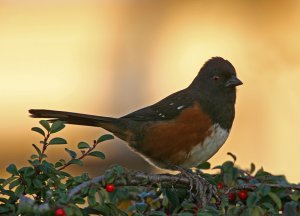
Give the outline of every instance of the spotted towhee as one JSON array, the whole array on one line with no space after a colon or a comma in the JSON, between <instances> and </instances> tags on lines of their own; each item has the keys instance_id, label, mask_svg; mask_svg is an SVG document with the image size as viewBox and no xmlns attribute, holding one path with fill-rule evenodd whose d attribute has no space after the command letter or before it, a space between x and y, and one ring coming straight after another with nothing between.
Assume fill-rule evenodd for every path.
<instances>
[{"instance_id":1,"label":"spotted towhee","mask_svg":"<svg viewBox=\"0 0 300 216\"><path fill-rule=\"evenodd\" d=\"M141 109L119 118L107 117L52 110L34 109L29 110L31 117L38 118L51 118L58 119L66 123L71 124L101 127L111 132L116 136L128 143L130 147L140 154L149 162L161 168L170 169L170 165L180 166L184 168L194 167L207 160L215 154L224 143L228 136L235 116L236 86L243 84L236 76L236 72L232 64L228 61L220 57L214 57L205 63L196 77L188 87L175 93L152 105Z\"/></svg>"}]
</instances>

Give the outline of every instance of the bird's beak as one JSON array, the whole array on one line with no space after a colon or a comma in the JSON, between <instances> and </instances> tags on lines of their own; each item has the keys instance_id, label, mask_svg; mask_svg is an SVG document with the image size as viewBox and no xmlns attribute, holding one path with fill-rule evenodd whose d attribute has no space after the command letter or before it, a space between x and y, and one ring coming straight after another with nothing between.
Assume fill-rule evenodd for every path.
<instances>
[{"instance_id":1,"label":"bird's beak","mask_svg":"<svg viewBox=\"0 0 300 216\"><path fill-rule=\"evenodd\" d=\"M244 83L235 76L232 76L225 84L225 86L229 88L232 87L238 86L243 84Z\"/></svg>"}]
</instances>

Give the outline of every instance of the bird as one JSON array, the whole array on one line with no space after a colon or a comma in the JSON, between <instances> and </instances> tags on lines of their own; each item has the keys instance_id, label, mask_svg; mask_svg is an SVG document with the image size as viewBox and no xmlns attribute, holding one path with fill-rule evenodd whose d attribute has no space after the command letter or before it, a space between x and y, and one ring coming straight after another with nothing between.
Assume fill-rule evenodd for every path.
<instances>
[{"instance_id":1,"label":"bird","mask_svg":"<svg viewBox=\"0 0 300 216\"><path fill-rule=\"evenodd\" d=\"M188 169L197 166L211 158L222 146L228 138L235 117L236 87L243 84L241 80L237 78L236 70L232 64L227 60L221 57L213 57L205 62L196 76L189 86L168 96L156 103L118 118L44 109L30 109L29 112L33 118L46 118L50 121L60 120L67 124L100 127L112 133L117 137L127 142L130 148L142 156L146 161L155 166L162 169L172 169L177 166Z\"/></svg>"}]
</instances>

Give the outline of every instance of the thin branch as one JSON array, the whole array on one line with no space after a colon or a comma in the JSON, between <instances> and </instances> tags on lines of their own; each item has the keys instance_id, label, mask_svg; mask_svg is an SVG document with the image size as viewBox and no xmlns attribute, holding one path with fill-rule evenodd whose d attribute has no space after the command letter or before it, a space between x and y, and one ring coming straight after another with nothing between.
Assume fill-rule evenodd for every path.
<instances>
[{"instance_id":1,"label":"thin branch","mask_svg":"<svg viewBox=\"0 0 300 216\"><path fill-rule=\"evenodd\" d=\"M50 135L49 131L46 136L44 138L43 143L42 141L43 146L41 155L39 155L39 163L41 163L43 158L43 156L48 146L49 145L48 140L50 136Z\"/></svg>"},{"instance_id":2,"label":"thin branch","mask_svg":"<svg viewBox=\"0 0 300 216\"><path fill-rule=\"evenodd\" d=\"M189 188L190 186L190 181L191 180L186 177L180 175L162 174L150 174L142 172L127 172L129 173L124 173L124 178L123 180L117 179L114 181L114 185L117 186L146 186L160 183L164 185L164 186L175 187L175 186L180 187L184 187ZM86 187L88 187L95 184L98 184L104 180L105 180L105 175L101 175L101 176L94 177L94 178L88 181L82 183L71 190L69 191L68 196L70 198L76 194L82 189Z\"/></svg>"},{"instance_id":3,"label":"thin branch","mask_svg":"<svg viewBox=\"0 0 300 216\"><path fill-rule=\"evenodd\" d=\"M189 178L185 176L179 174L175 175L167 174L150 174L143 172L133 172L127 171L122 175L123 179L117 179L113 182L115 186L147 186L157 184L161 184L165 187L181 187L189 189L191 186L191 182ZM105 175L94 177L94 178L88 181L82 183L69 191L68 196L70 198L81 191L81 189L97 184L101 184L102 181L105 180ZM226 193L232 190L239 190L244 189L253 190L262 185L260 182L256 184L246 184L233 187L229 188ZM300 190L300 185L290 184L292 185L268 184L262 184L268 186L272 188L283 188L289 190ZM193 187L197 187L194 184Z\"/></svg>"},{"instance_id":4,"label":"thin branch","mask_svg":"<svg viewBox=\"0 0 300 216\"><path fill-rule=\"evenodd\" d=\"M271 187L272 188L283 189L292 190L296 190L300 191L300 185L292 184L288 185L276 184L270 184L264 183L266 184L258 183L256 184L246 184L233 187L229 188L228 193L231 190L240 190L242 189L253 190L262 185Z\"/></svg>"},{"instance_id":5,"label":"thin branch","mask_svg":"<svg viewBox=\"0 0 300 216\"><path fill-rule=\"evenodd\" d=\"M82 153L83 154L79 157L75 159L81 160L85 157L96 148L97 144L95 139L94 142L93 146L89 148L86 152ZM71 161L68 162L58 169L60 171L64 169L70 165L73 164L69 162Z\"/></svg>"}]
</instances>

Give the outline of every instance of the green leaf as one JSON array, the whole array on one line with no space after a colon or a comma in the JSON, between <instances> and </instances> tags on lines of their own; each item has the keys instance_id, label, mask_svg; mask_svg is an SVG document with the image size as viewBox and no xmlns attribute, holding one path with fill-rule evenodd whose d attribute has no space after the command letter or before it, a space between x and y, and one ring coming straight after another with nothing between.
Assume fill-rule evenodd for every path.
<instances>
[{"instance_id":1,"label":"green leaf","mask_svg":"<svg viewBox=\"0 0 300 216\"><path fill-rule=\"evenodd\" d=\"M265 209L266 209L270 211L274 211L274 207L273 204L272 204L268 202L265 202L260 205Z\"/></svg>"},{"instance_id":2,"label":"green leaf","mask_svg":"<svg viewBox=\"0 0 300 216\"><path fill-rule=\"evenodd\" d=\"M81 160L73 158L74 159L72 159L67 163L72 164L76 164L82 166L83 164Z\"/></svg>"},{"instance_id":3,"label":"green leaf","mask_svg":"<svg viewBox=\"0 0 300 216\"><path fill-rule=\"evenodd\" d=\"M88 196L87 198L89 206L92 207L97 205L97 202L95 196Z\"/></svg>"},{"instance_id":4,"label":"green leaf","mask_svg":"<svg viewBox=\"0 0 300 216\"><path fill-rule=\"evenodd\" d=\"M41 150L34 144L31 145L35 148L35 149L40 157L42 154Z\"/></svg>"},{"instance_id":5,"label":"green leaf","mask_svg":"<svg viewBox=\"0 0 300 216\"><path fill-rule=\"evenodd\" d=\"M268 193L270 194L268 194L275 203L277 205L278 209L281 209L282 207L282 203L280 199L276 193L270 192Z\"/></svg>"},{"instance_id":6,"label":"green leaf","mask_svg":"<svg viewBox=\"0 0 300 216\"><path fill-rule=\"evenodd\" d=\"M215 208L214 206L208 206L210 205L206 206L204 211L208 213L210 213L210 215L220 215L220 213L219 208Z\"/></svg>"},{"instance_id":7,"label":"green leaf","mask_svg":"<svg viewBox=\"0 0 300 216\"><path fill-rule=\"evenodd\" d=\"M256 206L256 205L259 200L259 198L255 193L251 192L251 194L250 192L246 202L248 207L252 207Z\"/></svg>"},{"instance_id":8,"label":"green leaf","mask_svg":"<svg viewBox=\"0 0 300 216\"><path fill-rule=\"evenodd\" d=\"M285 203L284 208L284 212L283 210L284 216L295 216L300 214L297 214L297 203L293 201Z\"/></svg>"},{"instance_id":9,"label":"green leaf","mask_svg":"<svg viewBox=\"0 0 300 216\"><path fill-rule=\"evenodd\" d=\"M60 175L67 177L71 177L72 176L68 173L63 171L60 171Z\"/></svg>"},{"instance_id":10,"label":"green leaf","mask_svg":"<svg viewBox=\"0 0 300 216\"><path fill-rule=\"evenodd\" d=\"M89 189L88 194L90 196L95 196L95 195L97 191L97 189L93 187Z\"/></svg>"},{"instance_id":11,"label":"green leaf","mask_svg":"<svg viewBox=\"0 0 300 216\"><path fill-rule=\"evenodd\" d=\"M79 142L78 145L78 149L81 149L90 148L89 144L85 142Z\"/></svg>"},{"instance_id":12,"label":"green leaf","mask_svg":"<svg viewBox=\"0 0 300 216\"><path fill-rule=\"evenodd\" d=\"M254 163L251 163L250 168L250 174L254 173L254 172L256 168Z\"/></svg>"},{"instance_id":13,"label":"green leaf","mask_svg":"<svg viewBox=\"0 0 300 216\"><path fill-rule=\"evenodd\" d=\"M105 159L105 157L104 153L103 153L99 151L94 151L90 153L89 152L88 156L93 156L97 157L101 159Z\"/></svg>"},{"instance_id":14,"label":"green leaf","mask_svg":"<svg viewBox=\"0 0 300 216\"><path fill-rule=\"evenodd\" d=\"M33 185L37 188L42 188L43 186L42 182L40 181L42 180L36 179L33 180Z\"/></svg>"},{"instance_id":15,"label":"green leaf","mask_svg":"<svg viewBox=\"0 0 300 216\"><path fill-rule=\"evenodd\" d=\"M24 171L24 176L27 177L34 175L35 173L34 169L31 167L26 167Z\"/></svg>"},{"instance_id":16,"label":"green leaf","mask_svg":"<svg viewBox=\"0 0 300 216\"><path fill-rule=\"evenodd\" d=\"M266 172L267 171L264 171L263 167L261 168L256 172L255 177L260 180L264 180L270 176L270 173Z\"/></svg>"},{"instance_id":17,"label":"green leaf","mask_svg":"<svg viewBox=\"0 0 300 216\"><path fill-rule=\"evenodd\" d=\"M205 162L197 166L198 169L210 169L211 166L209 162Z\"/></svg>"},{"instance_id":18,"label":"green leaf","mask_svg":"<svg viewBox=\"0 0 300 216\"><path fill-rule=\"evenodd\" d=\"M112 167L112 171L118 175L120 175L124 173L124 168L123 167L119 165L116 165Z\"/></svg>"},{"instance_id":19,"label":"green leaf","mask_svg":"<svg viewBox=\"0 0 300 216\"><path fill-rule=\"evenodd\" d=\"M169 205L169 201L167 197L165 195L164 197L163 195L162 206L167 207Z\"/></svg>"},{"instance_id":20,"label":"green leaf","mask_svg":"<svg viewBox=\"0 0 300 216\"><path fill-rule=\"evenodd\" d=\"M76 158L77 156L76 152L71 150L67 148L65 148L65 151L69 154L71 158Z\"/></svg>"},{"instance_id":21,"label":"green leaf","mask_svg":"<svg viewBox=\"0 0 300 216\"><path fill-rule=\"evenodd\" d=\"M123 215L121 214L113 214L112 209L107 203L102 204L104 205L98 205L96 206L92 209L90 210L94 210L90 212L88 212L89 214L102 215ZM92 212L94 211L98 211L96 212ZM133 215L136 216L138 215Z\"/></svg>"},{"instance_id":22,"label":"green leaf","mask_svg":"<svg viewBox=\"0 0 300 216\"><path fill-rule=\"evenodd\" d=\"M97 139L97 143L96 141L97 144L101 142L113 139L115 138L110 134L106 134L104 135L103 135Z\"/></svg>"},{"instance_id":23,"label":"green leaf","mask_svg":"<svg viewBox=\"0 0 300 216\"><path fill-rule=\"evenodd\" d=\"M194 216L194 214L192 213L187 212L183 212L183 213L176 214L179 216Z\"/></svg>"},{"instance_id":24,"label":"green leaf","mask_svg":"<svg viewBox=\"0 0 300 216\"><path fill-rule=\"evenodd\" d=\"M77 197L73 198L75 203L80 204L84 204L85 202L85 201L82 197L76 196Z\"/></svg>"},{"instance_id":25,"label":"green leaf","mask_svg":"<svg viewBox=\"0 0 300 216\"><path fill-rule=\"evenodd\" d=\"M44 136L45 138L45 133L41 128L37 127L33 127L32 129L31 127L31 130L36 132Z\"/></svg>"},{"instance_id":26,"label":"green leaf","mask_svg":"<svg viewBox=\"0 0 300 216\"><path fill-rule=\"evenodd\" d=\"M40 120L39 122L49 133L50 129L50 125L48 121L44 120Z\"/></svg>"},{"instance_id":27,"label":"green leaf","mask_svg":"<svg viewBox=\"0 0 300 216\"><path fill-rule=\"evenodd\" d=\"M29 157L32 159L38 159L40 157L38 155L34 154L33 154Z\"/></svg>"},{"instance_id":28,"label":"green leaf","mask_svg":"<svg viewBox=\"0 0 300 216\"><path fill-rule=\"evenodd\" d=\"M251 214L251 216L260 216L265 215L265 211L259 206L255 206L252 211Z\"/></svg>"},{"instance_id":29,"label":"green leaf","mask_svg":"<svg viewBox=\"0 0 300 216\"><path fill-rule=\"evenodd\" d=\"M62 162L59 161L55 163L55 168L56 168L60 167L64 165Z\"/></svg>"},{"instance_id":30,"label":"green leaf","mask_svg":"<svg viewBox=\"0 0 300 216\"><path fill-rule=\"evenodd\" d=\"M222 166L223 176L224 184L228 186L233 186L238 174L238 172L236 168L234 167L234 163L231 161L227 161L225 162L224 162Z\"/></svg>"},{"instance_id":31,"label":"green leaf","mask_svg":"<svg viewBox=\"0 0 300 216\"><path fill-rule=\"evenodd\" d=\"M88 194L88 202L90 206L95 206L97 205L97 201L96 200L95 195L97 191L97 189L95 188L90 188Z\"/></svg>"},{"instance_id":32,"label":"green leaf","mask_svg":"<svg viewBox=\"0 0 300 216\"><path fill-rule=\"evenodd\" d=\"M60 159L59 162L61 162L64 166L66 163L66 161L64 159Z\"/></svg>"},{"instance_id":33,"label":"green leaf","mask_svg":"<svg viewBox=\"0 0 300 216\"><path fill-rule=\"evenodd\" d=\"M49 162L44 160L43 162L42 160L42 166L40 168L44 173L45 174L54 174L52 173L56 172L56 170L53 164Z\"/></svg>"},{"instance_id":34,"label":"green leaf","mask_svg":"<svg viewBox=\"0 0 300 216\"><path fill-rule=\"evenodd\" d=\"M213 169L222 169L222 166L220 165L218 165L212 168Z\"/></svg>"},{"instance_id":35,"label":"green leaf","mask_svg":"<svg viewBox=\"0 0 300 216\"><path fill-rule=\"evenodd\" d=\"M107 170L105 173L105 182L106 184L113 183L115 178L115 176L113 172L110 171L112 170Z\"/></svg>"},{"instance_id":36,"label":"green leaf","mask_svg":"<svg viewBox=\"0 0 300 216\"><path fill-rule=\"evenodd\" d=\"M65 126L63 122L58 120L54 122L53 122L51 126L50 133L54 133L58 132L64 128Z\"/></svg>"},{"instance_id":37,"label":"green leaf","mask_svg":"<svg viewBox=\"0 0 300 216\"><path fill-rule=\"evenodd\" d=\"M51 139L49 143L49 145L63 144L67 144L67 141L65 139L58 137Z\"/></svg>"},{"instance_id":38,"label":"green leaf","mask_svg":"<svg viewBox=\"0 0 300 216\"><path fill-rule=\"evenodd\" d=\"M172 205L174 207L176 207L180 205L180 203L176 193L174 190L175 189L170 188L166 188L166 195L169 201Z\"/></svg>"},{"instance_id":39,"label":"green leaf","mask_svg":"<svg viewBox=\"0 0 300 216\"><path fill-rule=\"evenodd\" d=\"M139 202L135 204L135 206L136 210L140 213L144 213L148 206L146 203L142 202Z\"/></svg>"},{"instance_id":40,"label":"green leaf","mask_svg":"<svg viewBox=\"0 0 300 216\"><path fill-rule=\"evenodd\" d=\"M6 169L6 171L13 175L18 175L19 174L17 168L15 164L10 164Z\"/></svg>"},{"instance_id":41,"label":"green leaf","mask_svg":"<svg viewBox=\"0 0 300 216\"><path fill-rule=\"evenodd\" d=\"M11 214L11 208L8 206L1 206L0 209L0 214L5 215L9 215L10 212ZM4 201L3 203L5 203Z\"/></svg>"},{"instance_id":42,"label":"green leaf","mask_svg":"<svg viewBox=\"0 0 300 216\"><path fill-rule=\"evenodd\" d=\"M24 192L25 188L25 186L24 185L20 185L16 188L15 193L18 197L19 196Z\"/></svg>"},{"instance_id":43,"label":"green leaf","mask_svg":"<svg viewBox=\"0 0 300 216\"><path fill-rule=\"evenodd\" d=\"M212 216L212 214L208 212L201 212L196 215L198 216Z\"/></svg>"},{"instance_id":44,"label":"green leaf","mask_svg":"<svg viewBox=\"0 0 300 216\"><path fill-rule=\"evenodd\" d=\"M294 193L290 195L290 196L293 201L297 201L300 200L300 192L298 191L294 191Z\"/></svg>"},{"instance_id":45,"label":"green leaf","mask_svg":"<svg viewBox=\"0 0 300 216\"><path fill-rule=\"evenodd\" d=\"M260 185L257 189L259 193L263 196L267 196L271 190L270 186L264 185Z\"/></svg>"},{"instance_id":46,"label":"green leaf","mask_svg":"<svg viewBox=\"0 0 300 216\"><path fill-rule=\"evenodd\" d=\"M36 166L40 165L40 161L37 159L33 160L28 160L28 161L32 166Z\"/></svg>"},{"instance_id":47,"label":"green leaf","mask_svg":"<svg viewBox=\"0 0 300 216\"><path fill-rule=\"evenodd\" d=\"M158 211L154 211L150 213L149 216L167 216L164 212Z\"/></svg>"},{"instance_id":48,"label":"green leaf","mask_svg":"<svg viewBox=\"0 0 300 216\"><path fill-rule=\"evenodd\" d=\"M9 189L12 189L20 184L20 180L19 179L15 179L17 180L12 181L9 186Z\"/></svg>"},{"instance_id":49,"label":"green leaf","mask_svg":"<svg viewBox=\"0 0 300 216\"><path fill-rule=\"evenodd\" d=\"M226 154L229 155L233 158L234 162L235 162L237 158L236 157L233 153L229 152Z\"/></svg>"}]
</instances>

